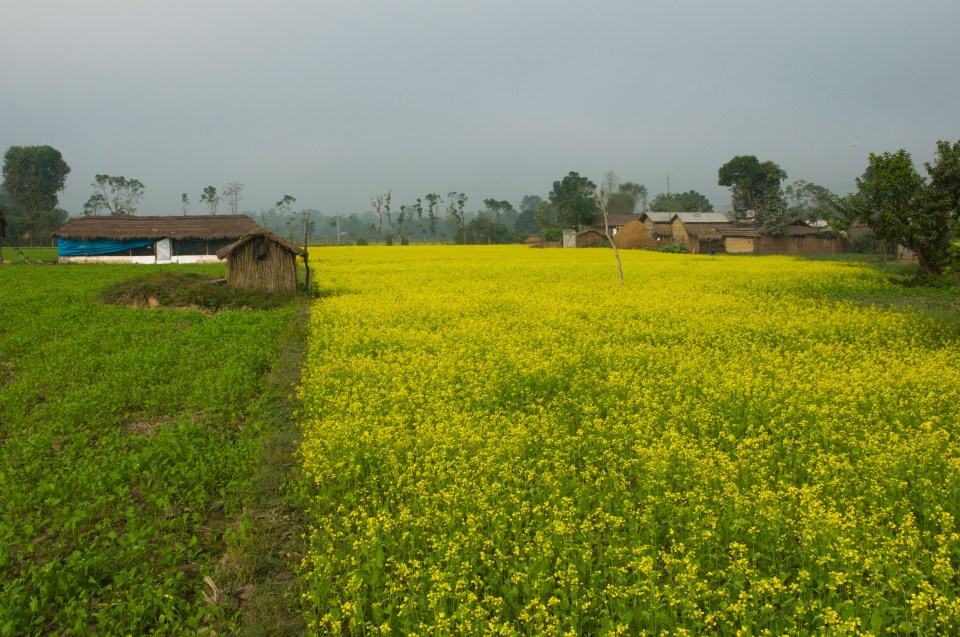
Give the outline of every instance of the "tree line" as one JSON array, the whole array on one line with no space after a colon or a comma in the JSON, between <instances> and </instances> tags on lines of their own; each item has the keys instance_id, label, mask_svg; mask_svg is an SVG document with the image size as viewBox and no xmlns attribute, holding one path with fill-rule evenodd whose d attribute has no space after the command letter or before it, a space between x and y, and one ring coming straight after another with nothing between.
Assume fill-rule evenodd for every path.
<instances>
[{"instance_id":1,"label":"tree line","mask_svg":"<svg viewBox=\"0 0 960 637\"><path fill-rule=\"evenodd\" d=\"M826 221L834 232L844 233L857 223L869 229L881 246L908 248L916 255L922 272L933 275L946 271L960 271L960 237L957 230L960 210L960 142L938 141L935 161L924 164L926 176L920 174L906 150L869 155L867 169L856 180L857 192L839 197L824 187L801 179L784 186L788 174L775 162L750 155L737 155L718 169L718 184L730 188L733 216L763 226L767 234L777 237L790 223ZM650 211L674 212L713 211L710 201L697 191L657 193L651 200L645 185L630 181L621 182L613 171L606 173L599 189L594 182L574 171L553 183L547 196L525 195L516 209L509 201L493 197L483 199L484 208L474 213L466 213L467 194L450 190L445 198L435 191L395 208L391 190L373 196L369 213L347 215L340 230L341 215L313 222L311 236L328 235L318 228L337 226L335 241L397 243L451 241L459 243L507 243L537 234L546 239L559 239L563 228L580 228L592 224L602 205L610 215L624 215ZM67 221L69 214L58 205L70 168L58 150L49 146L12 146L4 154L2 186L0 190L0 238L11 238L23 244L49 244L51 234ZM137 179L98 173L91 185L93 192L83 207L83 215L135 215L146 187ZM214 185L205 187L198 200L214 216L224 202L231 214L238 214L244 184L229 181L219 193ZM292 240L295 198L286 193L268 213L282 220L283 229ZM183 215L189 214L190 198L186 192L180 196ZM260 211L264 223L268 214Z\"/></svg>"}]
</instances>

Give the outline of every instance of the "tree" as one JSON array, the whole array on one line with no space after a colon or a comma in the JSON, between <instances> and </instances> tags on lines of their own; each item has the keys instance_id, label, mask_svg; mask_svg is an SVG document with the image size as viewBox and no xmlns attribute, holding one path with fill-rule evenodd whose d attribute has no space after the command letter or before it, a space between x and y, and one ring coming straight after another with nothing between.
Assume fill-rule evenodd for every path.
<instances>
[{"instance_id":1,"label":"tree","mask_svg":"<svg viewBox=\"0 0 960 637\"><path fill-rule=\"evenodd\" d=\"M903 245L916 254L921 271L927 276L941 273L951 261L951 242L956 238L957 227L960 220L960 141L954 144L939 140L935 162L925 164L929 182L916 170L909 153L902 149L894 153L869 154L867 172L856 180L858 192L833 201L846 217L859 220L869 227L879 242Z\"/></svg>"},{"instance_id":2,"label":"tree","mask_svg":"<svg viewBox=\"0 0 960 637\"><path fill-rule=\"evenodd\" d=\"M414 216L413 206L401 205L397 220L398 238L401 246L403 244L403 237L404 225Z\"/></svg>"},{"instance_id":3,"label":"tree","mask_svg":"<svg viewBox=\"0 0 960 637\"><path fill-rule=\"evenodd\" d=\"M622 192L614 192L606 195L606 202L605 204L608 214L619 215L627 215L635 213L636 201L633 194Z\"/></svg>"},{"instance_id":4,"label":"tree","mask_svg":"<svg viewBox=\"0 0 960 637\"><path fill-rule=\"evenodd\" d=\"M451 221L455 242L458 235L464 228L464 207L468 197L463 193L457 193L455 190L448 193L448 206L447 213Z\"/></svg>"},{"instance_id":5,"label":"tree","mask_svg":"<svg viewBox=\"0 0 960 637\"><path fill-rule=\"evenodd\" d=\"M292 227L292 222L294 215L293 205L297 199L285 193L282 199L275 203L275 210L281 215L286 217L286 225L288 234L288 238L291 243L293 242Z\"/></svg>"},{"instance_id":6,"label":"tree","mask_svg":"<svg viewBox=\"0 0 960 637\"><path fill-rule=\"evenodd\" d=\"M482 200L488 210L494 213L497 223L500 223L500 218L502 214L508 211L513 210L513 206L506 200L498 200L491 198Z\"/></svg>"},{"instance_id":7,"label":"tree","mask_svg":"<svg viewBox=\"0 0 960 637\"><path fill-rule=\"evenodd\" d=\"M181 198L183 214L185 217L189 211L189 203L190 205L189 199L187 193L182 193Z\"/></svg>"},{"instance_id":8,"label":"tree","mask_svg":"<svg viewBox=\"0 0 960 637\"><path fill-rule=\"evenodd\" d=\"M22 236L26 233L30 237L47 234L56 229L57 208L58 194L64 190L66 178L71 169L63 159L59 151L49 146L11 146L4 156L2 189L14 205L6 207L9 236Z\"/></svg>"},{"instance_id":9,"label":"tree","mask_svg":"<svg viewBox=\"0 0 960 637\"><path fill-rule=\"evenodd\" d=\"M619 187L620 181L618 176L614 171L610 170L605 173L601 185L600 189L598 192L607 198L612 194L617 192Z\"/></svg>"},{"instance_id":10,"label":"tree","mask_svg":"<svg viewBox=\"0 0 960 637\"><path fill-rule=\"evenodd\" d=\"M596 185L591 181L575 172L571 172L563 180L554 182L549 197L550 202L555 209L559 222L565 227L576 227L589 224L598 210L598 203L594 196Z\"/></svg>"},{"instance_id":11,"label":"tree","mask_svg":"<svg viewBox=\"0 0 960 637\"><path fill-rule=\"evenodd\" d=\"M379 243L381 235L384 216L386 215L389 223L389 204L392 192L388 191L389 192L376 195L371 201L371 203L378 218L378 223L375 227L376 233L376 241Z\"/></svg>"},{"instance_id":12,"label":"tree","mask_svg":"<svg viewBox=\"0 0 960 637\"><path fill-rule=\"evenodd\" d=\"M630 210L633 214L639 206L641 214L647 211L648 201L648 190L646 186L635 182L621 182L618 189L617 194L628 195L632 196L634 205ZM612 210L608 210L609 213L613 214Z\"/></svg>"},{"instance_id":13,"label":"tree","mask_svg":"<svg viewBox=\"0 0 960 637\"><path fill-rule=\"evenodd\" d=\"M533 214L534 218L541 230L551 229L555 229L559 231L559 226L560 222L558 218L556 208L548 201L541 200Z\"/></svg>"},{"instance_id":14,"label":"tree","mask_svg":"<svg viewBox=\"0 0 960 637\"><path fill-rule=\"evenodd\" d=\"M493 221L486 214L481 214L472 220L462 229L457 232L455 239L457 243L464 244L468 243L475 244L501 244L512 243L516 242L516 236L509 230L505 224Z\"/></svg>"},{"instance_id":15,"label":"tree","mask_svg":"<svg viewBox=\"0 0 960 637\"><path fill-rule=\"evenodd\" d=\"M223 196L228 203L231 215L235 215L239 214L239 201L241 198L240 194L244 188L244 184L236 182L228 182L223 189Z\"/></svg>"},{"instance_id":16,"label":"tree","mask_svg":"<svg viewBox=\"0 0 960 637\"><path fill-rule=\"evenodd\" d=\"M417 197L416 203L413 207L413 209L416 214L420 231L421 241L422 242L424 238L423 213L422 199Z\"/></svg>"},{"instance_id":17,"label":"tree","mask_svg":"<svg viewBox=\"0 0 960 637\"><path fill-rule=\"evenodd\" d=\"M128 179L122 176L113 176L97 174L92 185L95 191L84 205L84 214L96 216L106 210L110 216L134 215L144 192L144 186L138 179Z\"/></svg>"},{"instance_id":18,"label":"tree","mask_svg":"<svg viewBox=\"0 0 960 637\"><path fill-rule=\"evenodd\" d=\"M775 207L781 203L776 197L770 198L769 195L780 192L780 183L787 178L787 174L773 161L760 162L755 156L735 156L718 170L718 184L732 189L732 205L736 216L741 219L747 216L748 211L753 211L757 222L762 223L769 204Z\"/></svg>"},{"instance_id":19,"label":"tree","mask_svg":"<svg viewBox=\"0 0 960 637\"><path fill-rule=\"evenodd\" d=\"M436 232L439 219L438 209L439 205L442 201L441 196L435 193L430 193L424 197L428 203L428 207L427 211L428 215L428 220L431 232L432 242L436 244Z\"/></svg>"},{"instance_id":20,"label":"tree","mask_svg":"<svg viewBox=\"0 0 960 637\"><path fill-rule=\"evenodd\" d=\"M808 222L824 220L830 221L836 218L836 210L831 202L836 198L829 190L822 186L800 179L786 186L784 190L784 195L786 202L786 215L789 220L797 219Z\"/></svg>"},{"instance_id":21,"label":"tree","mask_svg":"<svg viewBox=\"0 0 960 637\"><path fill-rule=\"evenodd\" d=\"M519 208L520 213L522 214L526 212L534 213L539 205L543 200L542 197L535 195L525 195L521 200Z\"/></svg>"},{"instance_id":22,"label":"tree","mask_svg":"<svg viewBox=\"0 0 960 637\"><path fill-rule=\"evenodd\" d=\"M212 215L216 215L221 198L214 186L206 186L199 200L208 206Z\"/></svg>"},{"instance_id":23,"label":"tree","mask_svg":"<svg viewBox=\"0 0 960 637\"><path fill-rule=\"evenodd\" d=\"M534 211L525 211L519 214L514 224L514 232L524 238L530 236L536 235L540 232L541 228L540 224L536 220Z\"/></svg>"},{"instance_id":24,"label":"tree","mask_svg":"<svg viewBox=\"0 0 960 637\"><path fill-rule=\"evenodd\" d=\"M706 197L694 190L683 193L660 193L655 196L650 206L652 211L657 212L708 212L713 210L712 205Z\"/></svg>"}]
</instances>

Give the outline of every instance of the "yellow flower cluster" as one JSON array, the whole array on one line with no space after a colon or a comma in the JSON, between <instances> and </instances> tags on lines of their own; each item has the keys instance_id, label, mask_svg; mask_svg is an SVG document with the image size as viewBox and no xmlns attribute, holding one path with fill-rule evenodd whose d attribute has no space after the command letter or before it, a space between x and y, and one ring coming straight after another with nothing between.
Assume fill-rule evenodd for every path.
<instances>
[{"instance_id":1,"label":"yellow flower cluster","mask_svg":"<svg viewBox=\"0 0 960 637\"><path fill-rule=\"evenodd\" d=\"M960 633L960 542L955 523L960 507L960 350L956 325L857 299L887 299L897 291L870 267L848 263L628 252L622 255L626 283L620 288L610 251L437 246L315 250L313 265L324 291L313 307L309 354L300 392L304 438L300 454L310 511L310 551L303 564L304 608L314 631L348 634L807 634Z\"/></svg>"}]
</instances>

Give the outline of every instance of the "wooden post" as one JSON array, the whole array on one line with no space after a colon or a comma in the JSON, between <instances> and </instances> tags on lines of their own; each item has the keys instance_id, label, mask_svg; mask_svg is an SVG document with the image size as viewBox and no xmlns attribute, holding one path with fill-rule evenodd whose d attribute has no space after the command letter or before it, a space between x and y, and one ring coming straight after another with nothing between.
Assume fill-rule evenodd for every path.
<instances>
[{"instance_id":1,"label":"wooden post","mask_svg":"<svg viewBox=\"0 0 960 637\"><path fill-rule=\"evenodd\" d=\"M303 211L304 237L303 242L305 270L306 269L305 279L306 287L308 292L312 291L311 283L310 270L308 252L308 232L309 214L307 211Z\"/></svg>"}]
</instances>

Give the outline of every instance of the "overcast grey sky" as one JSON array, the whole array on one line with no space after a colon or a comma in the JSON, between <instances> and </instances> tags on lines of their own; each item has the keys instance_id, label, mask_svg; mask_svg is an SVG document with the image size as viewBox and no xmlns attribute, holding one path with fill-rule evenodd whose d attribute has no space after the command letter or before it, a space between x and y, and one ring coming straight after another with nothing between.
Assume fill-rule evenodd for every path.
<instances>
[{"instance_id":1,"label":"overcast grey sky","mask_svg":"<svg viewBox=\"0 0 960 637\"><path fill-rule=\"evenodd\" d=\"M480 209L484 198L507 199L516 206L524 194L547 195L553 182L573 170L600 182L606 170L647 185L652 195L665 190L668 172L672 191L698 190L722 210L729 206L729 191L717 185L717 168L737 154L778 161L792 180L802 178L845 193L864 169L868 153L907 148L918 164L931 159L937 139L960 139L959 4L956 0L659 1L389 0L247 2L240 0L4 0L0 31L0 152L13 145L52 145L73 168L60 204L72 214L80 213L98 173L138 178L147 188L138 214L180 214L180 194L187 191L196 215L203 186L245 183L241 209L268 209L286 193L297 198L297 206L347 213L369 210L371 196L392 188L395 208L429 192L464 191L469 197L468 210Z\"/></svg>"}]
</instances>

